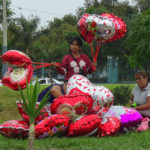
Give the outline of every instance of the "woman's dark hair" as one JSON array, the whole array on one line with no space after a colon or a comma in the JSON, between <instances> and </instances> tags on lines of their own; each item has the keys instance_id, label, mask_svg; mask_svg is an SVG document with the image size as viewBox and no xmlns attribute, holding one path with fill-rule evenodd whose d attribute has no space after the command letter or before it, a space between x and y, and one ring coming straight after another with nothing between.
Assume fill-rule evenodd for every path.
<instances>
[{"instance_id":1,"label":"woman's dark hair","mask_svg":"<svg viewBox=\"0 0 150 150\"><path fill-rule=\"evenodd\" d=\"M139 76L138 75L143 77L146 78L147 76L149 83L150 81L150 76L148 72L144 71L137 71L139 72L135 73L135 76Z\"/></svg>"},{"instance_id":2,"label":"woman's dark hair","mask_svg":"<svg viewBox=\"0 0 150 150\"><path fill-rule=\"evenodd\" d=\"M75 40L78 44L78 46L82 47L83 44L81 39L80 38L76 36L77 37L73 37L70 41L70 46Z\"/></svg>"}]
</instances>

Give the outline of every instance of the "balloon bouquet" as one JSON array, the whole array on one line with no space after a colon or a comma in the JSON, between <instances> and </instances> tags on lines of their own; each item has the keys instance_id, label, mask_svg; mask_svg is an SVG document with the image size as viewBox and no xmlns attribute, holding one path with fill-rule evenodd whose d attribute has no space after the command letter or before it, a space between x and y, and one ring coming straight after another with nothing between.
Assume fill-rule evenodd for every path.
<instances>
[{"instance_id":1,"label":"balloon bouquet","mask_svg":"<svg viewBox=\"0 0 150 150\"><path fill-rule=\"evenodd\" d=\"M111 135L115 135L120 133L124 133L135 130L138 127L142 120L142 116L134 109L122 106L113 106L114 98L113 94L110 90L103 86L97 86L91 83L86 77L79 75L73 75L69 80L67 84L67 91L66 95L58 97L54 100L52 104L48 104L42 109L41 113L35 120L35 134L36 138L44 138L48 136L58 135L59 134L71 137L82 136L94 136L101 137ZM97 43L97 47L95 53L92 50L93 60L96 61L101 43L112 41L122 37L126 31L126 26L123 20L116 16L106 13L101 14L103 15L94 15L84 14L82 18L78 21L78 30L81 35L86 42L91 43L95 39ZM26 77L29 84L34 69L40 68L41 67L50 66L50 63L43 63L32 62L28 56L21 52L14 50L12 50L7 52L1 56L3 62L10 66L6 74L2 80L3 84L15 90L18 90L18 82L22 88L26 88ZM18 111L24 120L13 120L7 121L0 125L0 133L5 136L10 137L24 138L28 137L29 127L29 118L23 109L21 104L17 101ZM33 67L32 64L41 64L38 66ZM38 102L37 105L38 108Z\"/></svg>"},{"instance_id":2,"label":"balloon bouquet","mask_svg":"<svg viewBox=\"0 0 150 150\"><path fill-rule=\"evenodd\" d=\"M81 36L86 42L90 44L92 54L94 63L97 59L98 53L100 49L101 44L104 43L110 42L121 38L121 37L125 35L126 30L126 26L124 21L120 18L112 14L108 13L102 13L101 15L91 14L84 14L80 20L78 21L77 26L78 31ZM94 40L96 41L97 45L96 47L95 54L93 48L91 44Z\"/></svg>"}]
</instances>

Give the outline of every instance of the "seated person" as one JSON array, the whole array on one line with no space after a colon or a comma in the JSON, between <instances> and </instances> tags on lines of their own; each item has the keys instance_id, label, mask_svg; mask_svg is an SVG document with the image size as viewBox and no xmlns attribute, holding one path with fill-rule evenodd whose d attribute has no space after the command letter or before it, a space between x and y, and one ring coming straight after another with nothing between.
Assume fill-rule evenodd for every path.
<instances>
[{"instance_id":1,"label":"seated person","mask_svg":"<svg viewBox=\"0 0 150 150\"><path fill-rule=\"evenodd\" d=\"M54 99L60 96L61 96L65 95L66 91L66 83L62 84L64 85L57 84L53 84L44 89L40 94L39 93L38 100L36 101L40 102L41 102L41 101L47 92L49 91L49 95L47 96L49 96L48 103L52 103Z\"/></svg>"},{"instance_id":2,"label":"seated person","mask_svg":"<svg viewBox=\"0 0 150 150\"><path fill-rule=\"evenodd\" d=\"M133 88L132 95L130 101L130 105L133 105L131 104L136 103L136 106L132 108L135 109L143 116L146 117L150 117L150 91L149 74L147 72L143 71L140 71L135 74L136 84L137 82L137 84L134 89Z\"/></svg>"}]
</instances>

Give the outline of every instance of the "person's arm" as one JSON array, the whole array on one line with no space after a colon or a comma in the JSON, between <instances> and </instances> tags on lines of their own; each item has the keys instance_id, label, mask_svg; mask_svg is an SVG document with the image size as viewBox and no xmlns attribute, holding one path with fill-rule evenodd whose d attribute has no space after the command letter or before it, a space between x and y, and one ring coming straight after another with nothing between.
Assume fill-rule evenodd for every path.
<instances>
[{"instance_id":1,"label":"person's arm","mask_svg":"<svg viewBox=\"0 0 150 150\"><path fill-rule=\"evenodd\" d=\"M63 93L61 91L61 87L58 85L56 85L52 87L51 92L52 95L54 95L52 96L56 98L60 96L63 96Z\"/></svg>"},{"instance_id":2,"label":"person's arm","mask_svg":"<svg viewBox=\"0 0 150 150\"><path fill-rule=\"evenodd\" d=\"M61 64L62 65L56 65L58 64L54 62L52 66L55 66L57 71L58 72L63 75L67 74L66 73L67 67L67 56L65 56L62 61Z\"/></svg>"},{"instance_id":3,"label":"person's arm","mask_svg":"<svg viewBox=\"0 0 150 150\"><path fill-rule=\"evenodd\" d=\"M146 110L150 109L150 96L148 96L147 99L146 103L136 107L133 107L133 109L136 109L138 111Z\"/></svg>"}]
</instances>

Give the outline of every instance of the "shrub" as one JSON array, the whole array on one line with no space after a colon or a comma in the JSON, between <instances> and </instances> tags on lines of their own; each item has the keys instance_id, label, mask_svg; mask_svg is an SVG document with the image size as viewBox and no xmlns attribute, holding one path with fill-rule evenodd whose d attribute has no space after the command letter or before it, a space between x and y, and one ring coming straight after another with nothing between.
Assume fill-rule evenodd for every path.
<instances>
[{"instance_id":1,"label":"shrub","mask_svg":"<svg viewBox=\"0 0 150 150\"><path fill-rule=\"evenodd\" d=\"M113 89L113 91L112 91L114 95L114 105L123 105L124 106L128 104L129 103L130 95L131 97L131 92L132 90L130 86L124 85L120 85L122 86L119 86Z\"/></svg>"}]
</instances>

